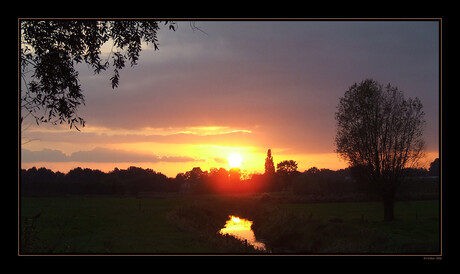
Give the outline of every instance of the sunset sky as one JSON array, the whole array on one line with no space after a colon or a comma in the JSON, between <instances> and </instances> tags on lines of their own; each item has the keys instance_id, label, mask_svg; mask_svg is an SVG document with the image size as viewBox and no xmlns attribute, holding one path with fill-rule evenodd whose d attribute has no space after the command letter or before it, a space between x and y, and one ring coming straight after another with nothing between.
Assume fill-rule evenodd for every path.
<instances>
[{"instance_id":1,"label":"sunset sky","mask_svg":"<svg viewBox=\"0 0 460 274\"><path fill-rule=\"evenodd\" d=\"M35 166L65 172L76 167L86 167L105 171L132 166L150 168L171 177L196 167L208 170L213 167L230 169L229 159L248 173L264 171L264 161L268 148L272 150L275 164L283 160L296 160L301 172L312 167L338 169L347 167L347 163L339 158L334 151L336 124L334 116L339 99L350 86L370 77L384 85L389 83L403 91L406 97L419 97L423 105L427 121L425 135L427 157L420 162L425 167L439 155L439 21L198 21L194 24L201 30L193 29L188 21L178 21L176 32L164 27L158 32L159 50L154 52L153 45L144 45L137 65L132 67L128 64L120 73L120 83L118 88L112 90L110 82L112 69L97 75L85 64L77 66L86 103L77 113L86 120L86 125L80 132L67 126L37 125L33 119L26 120L22 126L22 142L33 140L21 146L21 167L26 169ZM103 47L102 58L107 58L112 45L108 43Z\"/></svg>"}]
</instances>

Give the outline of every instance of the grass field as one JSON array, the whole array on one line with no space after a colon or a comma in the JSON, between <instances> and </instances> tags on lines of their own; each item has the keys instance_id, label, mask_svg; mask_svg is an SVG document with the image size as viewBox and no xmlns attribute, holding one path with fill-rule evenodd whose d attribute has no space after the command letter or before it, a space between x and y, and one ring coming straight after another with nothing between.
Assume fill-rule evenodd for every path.
<instances>
[{"instance_id":1,"label":"grass field","mask_svg":"<svg viewBox=\"0 0 460 274\"><path fill-rule=\"evenodd\" d=\"M397 202L395 211L397 220L392 222L383 222L383 205L377 202L355 203L327 203L305 204L283 204L276 210L272 210L269 218L263 218L257 223L259 235L270 240L275 252L324 253L389 254L440 254L439 243L439 205L437 200L430 201L417 201Z\"/></svg>"},{"instance_id":2,"label":"grass field","mask_svg":"<svg viewBox=\"0 0 460 274\"><path fill-rule=\"evenodd\" d=\"M319 203L313 204L264 201L260 197L248 196L162 196L140 199L124 197L25 197L21 199L21 253L43 254L93 254L134 253L138 254L179 253L245 253L254 251L235 240L230 240L215 234L224 224L228 214L237 214L255 221L253 227L257 237L264 239L270 249L276 253L392 253L401 253L430 254L439 253L439 204L437 200L401 202L396 203L396 222L382 222L382 204L373 202L355 203Z\"/></svg>"},{"instance_id":3,"label":"grass field","mask_svg":"<svg viewBox=\"0 0 460 274\"><path fill-rule=\"evenodd\" d=\"M190 232L180 230L172 223L166 219L167 212L173 208L181 205L182 201L174 198L162 199L108 198L93 198L67 197L65 198L22 198L22 204L23 216L32 216L41 213L36 223L36 235L32 236L32 243L24 251L43 253L181 253L199 252L203 253L216 251L212 246Z\"/></svg>"}]
</instances>

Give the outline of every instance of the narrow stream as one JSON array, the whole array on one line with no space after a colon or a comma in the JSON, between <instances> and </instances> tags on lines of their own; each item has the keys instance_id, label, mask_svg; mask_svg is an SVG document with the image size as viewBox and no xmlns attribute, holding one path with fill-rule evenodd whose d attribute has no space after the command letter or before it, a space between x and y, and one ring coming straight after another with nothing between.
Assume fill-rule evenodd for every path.
<instances>
[{"instance_id":1,"label":"narrow stream","mask_svg":"<svg viewBox=\"0 0 460 274\"><path fill-rule=\"evenodd\" d=\"M228 234L240 240L244 241L246 240L248 244L252 245L256 249L264 251L266 250L265 244L261 242L256 240L255 235L252 229L251 230L252 221L242 218L236 216L230 215L228 221L227 219L225 226L218 232L223 235Z\"/></svg>"}]
</instances>

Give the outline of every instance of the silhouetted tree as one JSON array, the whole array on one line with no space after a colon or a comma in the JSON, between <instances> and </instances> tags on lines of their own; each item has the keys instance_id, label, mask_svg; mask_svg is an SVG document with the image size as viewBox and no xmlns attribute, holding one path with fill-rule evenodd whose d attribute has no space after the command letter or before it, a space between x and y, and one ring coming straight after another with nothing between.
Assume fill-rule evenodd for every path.
<instances>
[{"instance_id":1,"label":"silhouetted tree","mask_svg":"<svg viewBox=\"0 0 460 274\"><path fill-rule=\"evenodd\" d=\"M94 170L87 168L83 169L79 167L72 169L66 174L59 172L54 172L45 168L37 169L34 167L27 170L21 170L21 195L60 195L64 194L81 195L85 195L89 194L94 195L121 195L126 194L135 195L140 192L164 192L179 191L180 185L178 181L168 178L164 175L156 172L150 169L144 169L136 167L130 167L126 170L115 169L111 172L105 173L99 170Z\"/></svg>"},{"instance_id":2,"label":"silhouetted tree","mask_svg":"<svg viewBox=\"0 0 460 274\"><path fill-rule=\"evenodd\" d=\"M313 167L311 168L306 171L306 173L311 175L319 173L320 171L317 167Z\"/></svg>"},{"instance_id":3,"label":"silhouetted tree","mask_svg":"<svg viewBox=\"0 0 460 274\"><path fill-rule=\"evenodd\" d=\"M293 160L286 160L279 162L277 165L277 173L283 176L289 176L293 174L297 171L297 166L298 168L297 162Z\"/></svg>"},{"instance_id":4,"label":"silhouetted tree","mask_svg":"<svg viewBox=\"0 0 460 274\"><path fill-rule=\"evenodd\" d=\"M340 100L335 117L337 121L337 131L335 139L336 151L341 157L348 161L350 166L363 166L368 181L376 186L382 198L384 206L384 219L388 221L394 220L394 203L396 191L402 180L405 168L414 166L423 153L424 143L422 136L425 123L422 105L419 99L405 99L402 91L388 84L384 89L378 82L371 79L366 79L359 84L355 84L348 89Z\"/></svg>"},{"instance_id":5,"label":"silhouetted tree","mask_svg":"<svg viewBox=\"0 0 460 274\"><path fill-rule=\"evenodd\" d=\"M85 125L85 121L77 115L77 108L85 102L80 85L77 71L73 65L84 62L93 69L96 74L108 69L112 65L114 69L111 79L112 89L119 85L119 71L125 67L125 62L129 61L132 66L137 64L142 42L152 43L156 51L158 47L157 33L159 29L159 22L150 20L128 20L110 21L78 20L20 20L20 26L21 40L20 57L22 83L21 88L21 110L25 110L25 115L21 113L21 121L29 115L35 118L36 123L42 122L59 123L67 122L71 128L76 124ZM101 46L109 40L113 40L113 48L106 60L101 59ZM175 23L164 22L169 25L169 29L175 30ZM38 110L44 111L43 115L37 114ZM26 74L30 72L34 73L30 76Z\"/></svg>"},{"instance_id":6,"label":"silhouetted tree","mask_svg":"<svg viewBox=\"0 0 460 274\"><path fill-rule=\"evenodd\" d=\"M271 153L271 149L268 149L267 154L267 156L265 160L265 171L264 175L265 187L267 191L275 191L279 190L279 186L276 182L276 178L275 167L272 154Z\"/></svg>"},{"instance_id":7,"label":"silhouetted tree","mask_svg":"<svg viewBox=\"0 0 460 274\"><path fill-rule=\"evenodd\" d=\"M297 174L298 176L297 167L297 162L293 160L286 160L279 162L277 165L277 172L281 185L282 183L282 188L285 189L289 187L290 183Z\"/></svg>"},{"instance_id":8,"label":"silhouetted tree","mask_svg":"<svg viewBox=\"0 0 460 274\"><path fill-rule=\"evenodd\" d=\"M217 192L221 192L225 191L228 187L229 181L229 174L227 170L223 168L211 168L206 181L207 186L206 191Z\"/></svg>"},{"instance_id":9,"label":"silhouetted tree","mask_svg":"<svg viewBox=\"0 0 460 274\"><path fill-rule=\"evenodd\" d=\"M229 178L230 182L234 184L235 183L239 183L242 173L240 169L238 168L231 168L228 173L229 174Z\"/></svg>"},{"instance_id":10,"label":"silhouetted tree","mask_svg":"<svg viewBox=\"0 0 460 274\"><path fill-rule=\"evenodd\" d=\"M436 158L430 165L429 172L430 175L433 176L440 176L439 159L440 158Z\"/></svg>"},{"instance_id":11,"label":"silhouetted tree","mask_svg":"<svg viewBox=\"0 0 460 274\"><path fill-rule=\"evenodd\" d=\"M207 173L202 171L200 167L194 167L191 171L187 171L185 174L185 178L187 183L191 184L195 184L203 181L203 177L206 176Z\"/></svg>"},{"instance_id":12,"label":"silhouetted tree","mask_svg":"<svg viewBox=\"0 0 460 274\"><path fill-rule=\"evenodd\" d=\"M272 155L271 154L271 149L268 149L267 153L267 157L265 161L265 174L268 175L274 175L275 173L275 168Z\"/></svg>"},{"instance_id":13,"label":"silhouetted tree","mask_svg":"<svg viewBox=\"0 0 460 274\"><path fill-rule=\"evenodd\" d=\"M186 179L186 177L184 173L178 173L175 178L175 179L178 184L182 184L185 183Z\"/></svg>"}]
</instances>

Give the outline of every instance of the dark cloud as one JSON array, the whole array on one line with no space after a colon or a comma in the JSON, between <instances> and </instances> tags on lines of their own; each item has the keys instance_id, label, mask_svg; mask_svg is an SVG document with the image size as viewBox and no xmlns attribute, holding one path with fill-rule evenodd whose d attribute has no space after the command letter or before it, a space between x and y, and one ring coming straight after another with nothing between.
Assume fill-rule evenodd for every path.
<instances>
[{"instance_id":1,"label":"dark cloud","mask_svg":"<svg viewBox=\"0 0 460 274\"><path fill-rule=\"evenodd\" d=\"M142 50L137 66L124 68L120 73L120 86L115 91L111 89L109 80L111 72L94 76L91 70L84 66L79 70L87 104L79 110L79 115L85 118L87 125L109 128L114 132L118 129L140 130L132 134L111 134L88 132L29 133L29 138L58 142L95 145L137 142L180 144L215 144L269 148L281 148L294 153L333 153L336 126L334 116L340 98L351 85L370 77L384 84L390 83L404 91L407 97L418 97L423 102L427 121L425 133L427 148L432 151L439 147L439 23L435 21L261 21L200 21L195 24L208 34L190 30L188 22L180 21L178 31L159 31L160 51ZM194 160L187 158L167 158L154 155L101 149L81 151L68 156L57 150L45 150L41 152L23 151L24 159L68 161L72 158L84 161L147 161L158 162ZM204 136L184 133L165 135L144 134L140 128L182 128L194 126L220 126L249 129L251 133L237 132Z\"/></svg>"},{"instance_id":2,"label":"dark cloud","mask_svg":"<svg viewBox=\"0 0 460 274\"><path fill-rule=\"evenodd\" d=\"M65 162L69 161L69 157L62 152L58 150L46 149L44 149L40 151L32 151L22 148L21 153L21 161L24 162Z\"/></svg>"},{"instance_id":3,"label":"dark cloud","mask_svg":"<svg viewBox=\"0 0 460 274\"><path fill-rule=\"evenodd\" d=\"M75 152L68 156L58 150L45 149L40 151L31 151L23 148L21 158L22 162L96 162L100 163L105 162L114 163L129 162L133 163L146 162L152 163L165 162L184 162L201 161L190 157L180 156L158 156L154 154L146 153L141 153L103 148L96 148L89 151L81 151Z\"/></svg>"},{"instance_id":4,"label":"dark cloud","mask_svg":"<svg viewBox=\"0 0 460 274\"><path fill-rule=\"evenodd\" d=\"M193 126L218 125L248 127L258 125L283 127L286 123L295 124L289 132L278 130L278 134L296 135L325 134L333 138L335 131L334 113L338 100L349 86L370 77L384 84L390 83L400 88L410 97L419 97L425 105L428 123L427 132L438 132L438 36L438 22L431 21L387 21L375 22L339 21L333 22L315 21L269 22L247 21L219 22L208 21L195 23L208 35L190 30L187 22L179 22L179 31L160 31L159 38L161 45L159 51L143 50L138 66L122 70L120 87L116 91L112 91L106 79L84 81L88 86L87 106L82 110L88 114L87 124L133 129L142 127ZM437 144L437 139L430 135L431 142ZM313 123L318 125L314 130L309 126Z\"/></svg>"},{"instance_id":5,"label":"dark cloud","mask_svg":"<svg viewBox=\"0 0 460 274\"><path fill-rule=\"evenodd\" d=\"M159 134L144 134L141 130L137 133L127 134L106 134L102 129L100 133L92 132L85 132L85 127L79 132L75 131L57 132L51 133L44 131L39 131L28 133L28 137L32 139L45 140L48 142L61 142L77 144L110 144L136 142L149 142L156 143L179 144L207 144L224 145L230 141L236 144L245 145L254 145L254 140L252 140L250 132L243 130L238 131L238 130L222 133L201 135L192 133L179 133L163 135Z\"/></svg>"}]
</instances>

